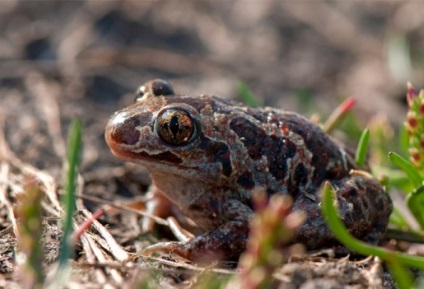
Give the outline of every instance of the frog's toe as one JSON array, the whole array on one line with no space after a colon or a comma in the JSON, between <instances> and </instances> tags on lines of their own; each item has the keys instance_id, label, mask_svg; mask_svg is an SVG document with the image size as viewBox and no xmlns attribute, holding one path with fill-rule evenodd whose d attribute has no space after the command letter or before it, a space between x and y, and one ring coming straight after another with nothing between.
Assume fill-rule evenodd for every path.
<instances>
[{"instance_id":1,"label":"frog's toe","mask_svg":"<svg viewBox=\"0 0 424 289\"><path fill-rule=\"evenodd\" d=\"M148 246L141 252L143 256L148 256L158 252L172 253L174 251L180 246L183 244L180 242L161 242L159 243Z\"/></svg>"},{"instance_id":2,"label":"frog's toe","mask_svg":"<svg viewBox=\"0 0 424 289\"><path fill-rule=\"evenodd\" d=\"M189 261L194 259L191 251L188 247L187 249L187 244L183 242L176 242L173 241L169 242L163 242L151 245L146 247L141 253L142 255L147 256L152 255L152 254L161 252L164 253L173 254L173 256L177 256Z\"/></svg>"}]
</instances>

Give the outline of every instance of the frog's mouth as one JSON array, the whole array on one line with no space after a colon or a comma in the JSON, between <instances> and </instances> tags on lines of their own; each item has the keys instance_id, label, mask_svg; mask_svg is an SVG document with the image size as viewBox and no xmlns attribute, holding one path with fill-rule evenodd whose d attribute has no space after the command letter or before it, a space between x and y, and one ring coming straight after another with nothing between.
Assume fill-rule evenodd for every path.
<instances>
[{"instance_id":1,"label":"frog's mouth","mask_svg":"<svg viewBox=\"0 0 424 289\"><path fill-rule=\"evenodd\" d=\"M176 155L169 151L156 154L150 154L144 151L135 152L127 151L120 151L119 154L119 158L130 162L139 163L143 165L152 165L156 164L161 163L169 165L179 165L183 163L183 160Z\"/></svg>"}]
</instances>

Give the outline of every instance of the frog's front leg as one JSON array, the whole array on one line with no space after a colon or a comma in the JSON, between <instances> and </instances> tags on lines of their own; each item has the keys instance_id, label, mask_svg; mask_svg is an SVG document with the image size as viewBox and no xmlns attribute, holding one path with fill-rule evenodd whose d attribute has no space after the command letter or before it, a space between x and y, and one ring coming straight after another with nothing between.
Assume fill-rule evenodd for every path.
<instances>
[{"instance_id":1,"label":"frog's front leg","mask_svg":"<svg viewBox=\"0 0 424 289\"><path fill-rule=\"evenodd\" d=\"M329 181L336 193L339 214L349 232L354 236L368 243L376 244L381 241L385 232L390 214L392 210L392 203L390 198L379 183L374 178L359 174L354 174L339 180ZM328 227L321 213L320 202L318 195L315 201L305 195L296 199L293 205L293 210L304 210L308 216L305 222L296 232L296 241L303 243L309 249L315 249L335 247L339 244Z\"/></svg>"},{"instance_id":2,"label":"frog's front leg","mask_svg":"<svg viewBox=\"0 0 424 289\"><path fill-rule=\"evenodd\" d=\"M237 200L232 199L219 204L215 203L213 207L208 210L207 208L199 207L198 217L203 218L206 210L210 216L216 219L210 221L221 223L216 228L185 243L171 242L161 243L147 247L143 253L150 254L159 251L171 252L190 260L197 261L226 260L236 260L246 248L246 244L249 232L249 220L253 213L252 209ZM192 212L194 221L198 212Z\"/></svg>"},{"instance_id":3,"label":"frog's front leg","mask_svg":"<svg viewBox=\"0 0 424 289\"><path fill-rule=\"evenodd\" d=\"M162 191L152 182L144 198L143 204L145 208L145 215L141 219L141 224L142 232L152 232L154 229L157 222L160 224L165 224L154 219L153 217L166 218L171 230L179 230L178 227L180 225L184 227L193 226L193 221L189 219L184 215L176 204L170 201ZM170 223L169 217L173 217L177 225L173 229ZM187 234L184 232L179 232L182 234Z\"/></svg>"},{"instance_id":4,"label":"frog's front leg","mask_svg":"<svg viewBox=\"0 0 424 289\"><path fill-rule=\"evenodd\" d=\"M167 199L154 184L151 184L146 194L146 200L145 204L146 208L146 212L148 215L160 217L166 217L171 215L173 210L174 204ZM155 223L153 219L147 216L143 216L141 224L142 230L144 232L149 232L153 230Z\"/></svg>"}]
</instances>

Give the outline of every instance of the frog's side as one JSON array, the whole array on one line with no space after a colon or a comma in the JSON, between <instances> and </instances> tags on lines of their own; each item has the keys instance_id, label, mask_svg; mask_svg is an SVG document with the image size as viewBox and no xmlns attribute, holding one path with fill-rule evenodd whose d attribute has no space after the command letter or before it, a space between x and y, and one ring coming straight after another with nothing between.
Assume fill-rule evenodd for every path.
<instances>
[{"instance_id":1,"label":"frog's side","mask_svg":"<svg viewBox=\"0 0 424 289\"><path fill-rule=\"evenodd\" d=\"M151 175L153 192L164 195L207 232L186 243L176 243L172 251L189 259L198 259L204 256L220 256L226 259L236 259L245 248L248 234L248 222L252 212L252 190L263 189L269 194L288 194L294 199L293 210L303 210L306 214L306 222L295 232L295 239L311 250L338 245L320 213L320 202L316 192L324 181L329 181L336 190L340 216L351 233L364 241L375 243L380 240L385 230L392 207L391 201L378 182L373 179L362 176L349 175L349 171L356 168L348 154L317 126L298 114L270 108L256 109L214 96L176 96L169 84L157 79L143 86L135 104L115 113L106 127L106 140L113 153L122 160L141 164L147 168Z\"/></svg>"}]
</instances>

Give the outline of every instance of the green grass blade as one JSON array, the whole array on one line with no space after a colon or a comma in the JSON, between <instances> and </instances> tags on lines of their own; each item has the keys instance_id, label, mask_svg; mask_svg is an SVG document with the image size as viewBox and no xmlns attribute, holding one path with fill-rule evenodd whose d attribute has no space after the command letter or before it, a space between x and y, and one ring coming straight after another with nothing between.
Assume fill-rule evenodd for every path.
<instances>
[{"instance_id":1,"label":"green grass blade","mask_svg":"<svg viewBox=\"0 0 424 289\"><path fill-rule=\"evenodd\" d=\"M260 103L257 97L255 96L244 82L239 82L236 87L237 90L244 103L248 105L253 107L257 107L260 106Z\"/></svg>"},{"instance_id":2,"label":"green grass blade","mask_svg":"<svg viewBox=\"0 0 424 289\"><path fill-rule=\"evenodd\" d=\"M414 281L412 276L411 274L394 255L391 255L387 262L389 269L391 272L396 282L399 289L406 289L413 288Z\"/></svg>"},{"instance_id":3,"label":"green grass blade","mask_svg":"<svg viewBox=\"0 0 424 289\"><path fill-rule=\"evenodd\" d=\"M65 172L65 188L64 186L65 193L62 200L65 210L65 217L63 223L63 235L59 255L59 265L62 267L68 263L68 259L72 256L73 248L73 243L71 239L73 230L72 226L73 220L73 216L76 206L75 202L76 200L76 187L77 167L78 167L82 141L82 123L80 119L77 119L72 122L68 139L67 156L67 160Z\"/></svg>"},{"instance_id":4,"label":"green grass blade","mask_svg":"<svg viewBox=\"0 0 424 289\"><path fill-rule=\"evenodd\" d=\"M329 184L326 184L322 191L321 198L322 204L321 209L329 227L336 238L344 245L348 248L360 254L377 256L378 257L385 261L389 260L390 258L394 258L405 266L421 269L424 269L424 257L413 256L394 251L391 251L387 249L367 244L357 239L350 235L339 216L336 207L334 206L335 200L335 194Z\"/></svg>"},{"instance_id":5,"label":"green grass blade","mask_svg":"<svg viewBox=\"0 0 424 289\"><path fill-rule=\"evenodd\" d=\"M405 127L401 125L400 130L398 135L399 141L398 139L399 143L398 148L402 156L409 156L409 138L408 133Z\"/></svg>"},{"instance_id":6,"label":"green grass blade","mask_svg":"<svg viewBox=\"0 0 424 289\"><path fill-rule=\"evenodd\" d=\"M419 224L421 229L424 230L424 185L420 185L417 189L407 195L406 201L407 205L411 212L412 213Z\"/></svg>"},{"instance_id":7,"label":"green grass blade","mask_svg":"<svg viewBox=\"0 0 424 289\"><path fill-rule=\"evenodd\" d=\"M35 289L39 289L43 288L45 278L45 274L43 269L43 261L45 257L45 253L43 243L40 241L43 234L43 217L42 202L44 195L42 187L36 177L28 176L24 176L23 188L25 193L17 195L17 198L16 215L19 221L18 226L19 237L18 239L19 249L24 255L25 264L21 271L20 278L23 284L29 288Z\"/></svg>"},{"instance_id":8,"label":"green grass blade","mask_svg":"<svg viewBox=\"0 0 424 289\"><path fill-rule=\"evenodd\" d=\"M393 211L391 215L390 216L389 222L394 225L400 229L409 230L407 231L412 231L412 229L410 225L406 219L403 215L401 211L395 206L394 208L393 206Z\"/></svg>"},{"instance_id":9,"label":"green grass blade","mask_svg":"<svg viewBox=\"0 0 424 289\"><path fill-rule=\"evenodd\" d=\"M365 129L362 133L360 138L357 150L356 149L355 161L360 167L364 167L366 161L366 157L369 143L370 135L370 133L368 129Z\"/></svg>"},{"instance_id":10,"label":"green grass blade","mask_svg":"<svg viewBox=\"0 0 424 289\"><path fill-rule=\"evenodd\" d=\"M333 111L323 125L323 129L326 133L330 134L336 127L340 125L342 121L346 119L346 118L353 108L356 102L354 98L353 97L349 97Z\"/></svg>"},{"instance_id":11,"label":"green grass blade","mask_svg":"<svg viewBox=\"0 0 424 289\"><path fill-rule=\"evenodd\" d=\"M415 168L413 164L399 155L393 152L390 152L388 156L389 156L390 161L396 166L405 172L415 188L419 187L422 183L422 178Z\"/></svg>"}]
</instances>

